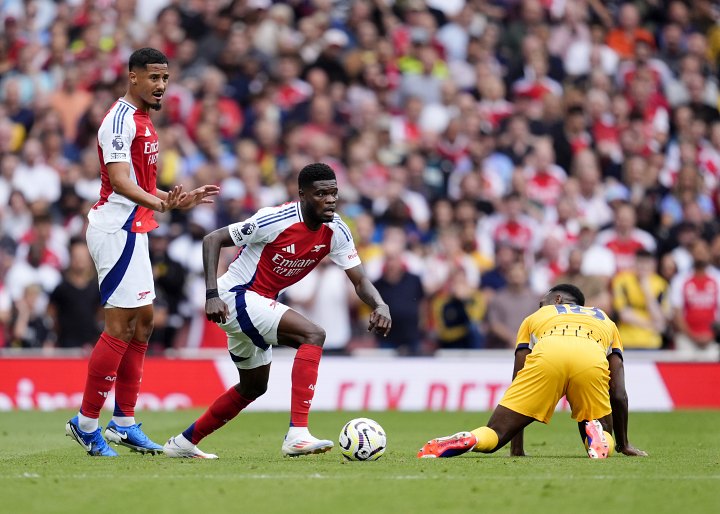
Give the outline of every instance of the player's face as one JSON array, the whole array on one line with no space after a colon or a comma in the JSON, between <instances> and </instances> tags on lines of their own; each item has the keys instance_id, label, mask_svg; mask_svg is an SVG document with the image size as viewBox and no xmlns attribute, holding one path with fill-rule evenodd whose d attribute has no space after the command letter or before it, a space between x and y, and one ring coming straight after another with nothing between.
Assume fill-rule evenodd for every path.
<instances>
[{"instance_id":1,"label":"player's face","mask_svg":"<svg viewBox=\"0 0 720 514\"><path fill-rule=\"evenodd\" d=\"M313 213L317 219L323 222L332 222L336 208L338 196L338 189L336 180L323 180L313 182L312 186L303 191L303 197L308 207L308 211Z\"/></svg>"},{"instance_id":2,"label":"player's face","mask_svg":"<svg viewBox=\"0 0 720 514\"><path fill-rule=\"evenodd\" d=\"M160 110L162 99L168 84L169 76L167 64L148 64L146 69L137 69L130 72L130 80L135 93L142 100L146 106L155 110Z\"/></svg>"}]
</instances>

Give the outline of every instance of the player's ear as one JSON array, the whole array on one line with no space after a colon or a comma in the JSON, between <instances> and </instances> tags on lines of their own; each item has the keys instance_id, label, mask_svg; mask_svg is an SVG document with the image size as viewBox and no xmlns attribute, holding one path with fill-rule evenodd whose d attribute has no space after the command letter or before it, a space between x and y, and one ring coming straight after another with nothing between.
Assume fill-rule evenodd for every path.
<instances>
[{"instance_id":1,"label":"player's ear","mask_svg":"<svg viewBox=\"0 0 720 514\"><path fill-rule=\"evenodd\" d=\"M138 77L136 72L134 71L130 71L128 76L131 83L131 84L136 85L137 83Z\"/></svg>"}]
</instances>

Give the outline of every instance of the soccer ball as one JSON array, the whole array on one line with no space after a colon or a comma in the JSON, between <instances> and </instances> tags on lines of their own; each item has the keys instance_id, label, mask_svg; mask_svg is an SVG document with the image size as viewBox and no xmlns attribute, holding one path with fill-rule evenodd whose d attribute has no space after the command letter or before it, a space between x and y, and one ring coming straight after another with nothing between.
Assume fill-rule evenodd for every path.
<instances>
[{"instance_id":1,"label":"soccer ball","mask_svg":"<svg viewBox=\"0 0 720 514\"><path fill-rule=\"evenodd\" d=\"M356 418L347 422L342 429L339 436L339 444L341 452L346 459L354 461L366 461L377 460L384 454L386 447L386 437L385 432L381 426L372 419L364 418Z\"/></svg>"},{"instance_id":2,"label":"soccer ball","mask_svg":"<svg viewBox=\"0 0 720 514\"><path fill-rule=\"evenodd\" d=\"M604 430L604 434L609 446L608 455L609 458L614 452L615 443L613 438L611 434L609 432L605 431ZM587 438L584 442L584 446L587 451L588 447Z\"/></svg>"}]
</instances>

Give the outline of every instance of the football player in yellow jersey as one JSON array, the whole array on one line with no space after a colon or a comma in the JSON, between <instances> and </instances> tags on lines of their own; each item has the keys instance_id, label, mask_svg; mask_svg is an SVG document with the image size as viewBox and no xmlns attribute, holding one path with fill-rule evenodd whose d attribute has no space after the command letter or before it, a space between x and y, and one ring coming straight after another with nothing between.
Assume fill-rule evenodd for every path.
<instances>
[{"instance_id":1,"label":"football player in yellow jersey","mask_svg":"<svg viewBox=\"0 0 720 514\"><path fill-rule=\"evenodd\" d=\"M575 285L559 284L550 289L541 301L539 309L524 320L518 332L512 383L492 414L486 426L429 441L418 453L418 458L458 456L470 450L491 454L511 441L511 456L524 456L523 429L533 421L548 423L560 398L565 395L572 410L572 417L577 420L581 435L587 446L590 458L606 458L610 451L608 435L615 431L616 451L631 456L647 456L645 452L635 448L629 443L627 435L628 415L628 400L625 388L621 341L615 323L600 309L584 306L584 295Z\"/></svg>"}]
</instances>

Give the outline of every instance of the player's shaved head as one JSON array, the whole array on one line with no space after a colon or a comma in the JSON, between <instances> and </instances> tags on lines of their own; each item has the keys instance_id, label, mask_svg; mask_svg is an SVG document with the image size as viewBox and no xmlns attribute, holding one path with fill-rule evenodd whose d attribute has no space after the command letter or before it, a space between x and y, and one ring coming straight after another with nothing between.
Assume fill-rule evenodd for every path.
<instances>
[{"instance_id":1,"label":"player's shaved head","mask_svg":"<svg viewBox=\"0 0 720 514\"><path fill-rule=\"evenodd\" d=\"M303 167L298 176L298 185L301 190L313 185L312 184L317 181L330 180L336 180L336 176L331 167L323 163L313 163Z\"/></svg>"},{"instance_id":2,"label":"player's shaved head","mask_svg":"<svg viewBox=\"0 0 720 514\"><path fill-rule=\"evenodd\" d=\"M577 305L581 306L585 306L585 299L584 295L581 290L577 287L571 284L559 284L552 287L548 292L548 296L550 295L559 293L563 295L566 299L571 300Z\"/></svg>"}]
</instances>

